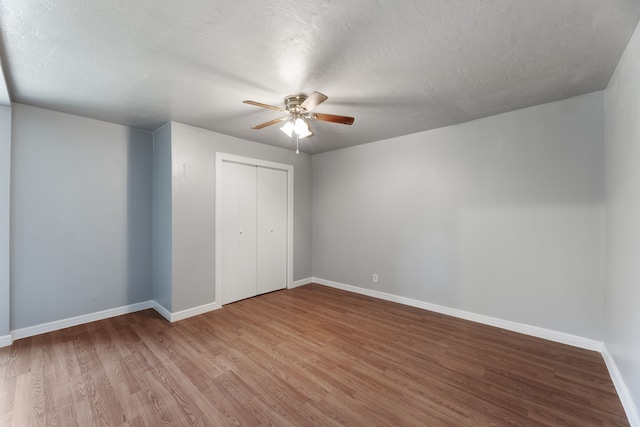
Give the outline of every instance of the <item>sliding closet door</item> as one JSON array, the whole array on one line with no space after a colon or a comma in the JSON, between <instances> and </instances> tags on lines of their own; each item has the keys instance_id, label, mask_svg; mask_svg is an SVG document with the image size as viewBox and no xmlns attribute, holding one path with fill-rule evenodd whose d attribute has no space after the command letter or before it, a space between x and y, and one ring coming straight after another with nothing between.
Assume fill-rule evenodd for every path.
<instances>
[{"instance_id":1,"label":"sliding closet door","mask_svg":"<svg viewBox=\"0 0 640 427\"><path fill-rule=\"evenodd\" d=\"M223 226L221 230L222 246L221 257L222 265L216 267L221 269L221 277L224 288L222 292L222 303L226 304L256 295L257 285L256 253L257 249L256 220L257 205L256 167L232 162L222 162L222 188L220 212Z\"/></svg>"},{"instance_id":2,"label":"sliding closet door","mask_svg":"<svg viewBox=\"0 0 640 427\"><path fill-rule=\"evenodd\" d=\"M257 293L260 294L286 288L287 282L287 171L258 167L257 173Z\"/></svg>"}]
</instances>

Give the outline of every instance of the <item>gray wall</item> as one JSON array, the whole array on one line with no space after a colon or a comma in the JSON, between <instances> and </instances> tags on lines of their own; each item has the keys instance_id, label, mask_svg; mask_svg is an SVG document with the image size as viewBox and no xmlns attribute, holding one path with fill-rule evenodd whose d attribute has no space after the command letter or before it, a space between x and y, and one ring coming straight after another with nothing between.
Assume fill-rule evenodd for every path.
<instances>
[{"instance_id":1,"label":"gray wall","mask_svg":"<svg viewBox=\"0 0 640 427\"><path fill-rule=\"evenodd\" d=\"M293 151L248 141L173 122L171 126L172 137L173 223L173 312L179 311L213 302L215 298L215 235L215 153L220 152L294 165L294 264L293 269L294 281L311 277L311 178L311 156L304 154L297 155Z\"/></svg>"},{"instance_id":2,"label":"gray wall","mask_svg":"<svg viewBox=\"0 0 640 427\"><path fill-rule=\"evenodd\" d=\"M152 299L151 268L151 224L152 134L126 127L14 103L13 110L13 141L11 227L13 247L12 257L11 326L13 330L144 301Z\"/></svg>"},{"instance_id":3,"label":"gray wall","mask_svg":"<svg viewBox=\"0 0 640 427\"><path fill-rule=\"evenodd\" d=\"M153 158L152 221L152 267L153 299L170 312L172 307L172 179L171 138L171 124L167 124L153 134Z\"/></svg>"},{"instance_id":4,"label":"gray wall","mask_svg":"<svg viewBox=\"0 0 640 427\"><path fill-rule=\"evenodd\" d=\"M11 163L11 107L0 105L0 338L8 336L10 332L10 199ZM1 80L0 85L5 84Z\"/></svg>"},{"instance_id":5,"label":"gray wall","mask_svg":"<svg viewBox=\"0 0 640 427\"><path fill-rule=\"evenodd\" d=\"M604 181L603 96L601 92L439 129L313 156L313 277L380 291L466 311L599 340L603 337ZM378 273L381 281L372 284L372 273Z\"/></svg>"},{"instance_id":6,"label":"gray wall","mask_svg":"<svg viewBox=\"0 0 640 427\"><path fill-rule=\"evenodd\" d=\"M640 28L636 30L605 92L605 122L607 203L607 286L605 294L605 346L614 359L635 404L636 411L640 410L640 190Z\"/></svg>"}]
</instances>

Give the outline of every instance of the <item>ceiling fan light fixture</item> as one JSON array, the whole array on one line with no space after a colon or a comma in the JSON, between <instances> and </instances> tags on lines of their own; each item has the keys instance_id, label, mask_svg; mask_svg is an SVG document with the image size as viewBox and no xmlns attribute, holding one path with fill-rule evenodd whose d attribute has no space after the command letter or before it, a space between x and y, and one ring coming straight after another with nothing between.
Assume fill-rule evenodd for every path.
<instances>
[{"instance_id":1,"label":"ceiling fan light fixture","mask_svg":"<svg viewBox=\"0 0 640 427\"><path fill-rule=\"evenodd\" d=\"M308 136L313 135L308 125L302 118L298 117L293 121L287 121L284 126L279 129L284 133L291 138L294 133L300 138L304 138Z\"/></svg>"},{"instance_id":2,"label":"ceiling fan light fixture","mask_svg":"<svg viewBox=\"0 0 640 427\"><path fill-rule=\"evenodd\" d=\"M297 118L295 121L294 126L294 130L296 134L297 134L299 138L303 138L308 136L312 134L308 125L302 118Z\"/></svg>"},{"instance_id":3,"label":"ceiling fan light fixture","mask_svg":"<svg viewBox=\"0 0 640 427\"><path fill-rule=\"evenodd\" d=\"M291 137L294 130L294 125L291 121L287 121L284 126L283 126L280 128L282 132L284 132L287 136Z\"/></svg>"},{"instance_id":4,"label":"ceiling fan light fixture","mask_svg":"<svg viewBox=\"0 0 640 427\"><path fill-rule=\"evenodd\" d=\"M309 136L313 134L310 130L307 129L307 130L302 133L298 134L299 139L300 138L304 138Z\"/></svg>"}]
</instances>

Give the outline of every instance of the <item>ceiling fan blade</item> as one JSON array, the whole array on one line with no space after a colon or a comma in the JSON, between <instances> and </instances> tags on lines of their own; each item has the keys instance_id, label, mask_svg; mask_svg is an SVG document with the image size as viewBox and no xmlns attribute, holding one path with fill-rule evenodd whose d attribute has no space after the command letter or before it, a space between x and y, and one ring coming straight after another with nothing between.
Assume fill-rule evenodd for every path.
<instances>
[{"instance_id":1,"label":"ceiling fan blade","mask_svg":"<svg viewBox=\"0 0 640 427\"><path fill-rule=\"evenodd\" d=\"M348 125L352 125L355 119L352 117L334 115L328 114L317 113L310 115L311 119L329 122L343 124Z\"/></svg>"},{"instance_id":2,"label":"ceiling fan blade","mask_svg":"<svg viewBox=\"0 0 640 427\"><path fill-rule=\"evenodd\" d=\"M252 105L264 108L275 110L281 112L285 112L285 110L279 107L274 106L257 102L249 100L244 100L243 103Z\"/></svg>"},{"instance_id":3,"label":"ceiling fan blade","mask_svg":"<svg viewBox=\"0 0 640 427\"><path fill-rule=\"evenodd\" d=\"M287 116L286 116L276 119L254 126L253 129L261 129L268 126L284 121L289 119L289 117Z\"/></svg>"},{"instance_id":4,"label":"ceiling fan blade","mask_svg":"<svg viewBox=\"0 0 640 427\"><path fill-rule=\"evenodd\" d=\"M314 91L299 107L307 111L310 111L328 99L328 97L320 92Z\"/></svg>"}]
</instances>

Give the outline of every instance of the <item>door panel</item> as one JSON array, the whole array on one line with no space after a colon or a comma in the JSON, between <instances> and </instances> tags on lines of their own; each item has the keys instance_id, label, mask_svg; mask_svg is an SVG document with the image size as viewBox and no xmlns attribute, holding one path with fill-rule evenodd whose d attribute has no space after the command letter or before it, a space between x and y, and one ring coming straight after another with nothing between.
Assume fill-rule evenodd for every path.
<instances>
[{"instance_id":1,"label":"door panel","mask_svg":"<svg viewBox=\"0 0 640 427\"><path fill-rule=\"evenodd\" d=\"M256 167L223 161L222 207L222 257L221 274L223 287L222 292L222 302L225 304L256 295L257 287L256 276L256 253L257 247L256 224Z\"/></svg>"},{"instance_id":2,"label":"door panel","mask_svg":"<svg viewBox=\"0 0 640 427\"><path fill-rule=\"evenodd\" d=\"M286 171L257 167L257 235L258 239L257 250L257 293L260 294L285 288L287 280L286 270L287 264L287 175Z\"/></svg>"}]
</instances>

